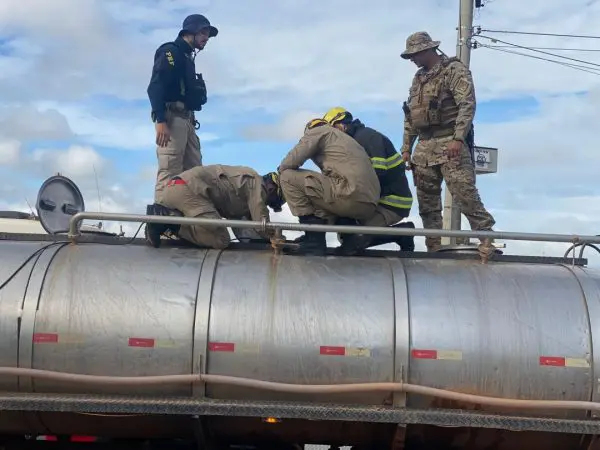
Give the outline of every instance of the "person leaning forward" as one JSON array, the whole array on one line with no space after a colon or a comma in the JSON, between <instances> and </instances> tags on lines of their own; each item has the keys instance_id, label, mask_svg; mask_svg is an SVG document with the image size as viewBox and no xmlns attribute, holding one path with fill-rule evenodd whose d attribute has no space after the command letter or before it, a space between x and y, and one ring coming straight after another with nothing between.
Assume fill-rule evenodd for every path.
<instances>
[{"instance_id":1,"label":"person leaning forward","mask_svg":"<svg viewBox=\"0 0 600 450\"><path fill-rule=\"evenodd\" d=\"M400 55L404 59L409 59L419 67L413 79L408 99L403 106L405 114L402 153L404 161L412 161L420 215L425 228L442 229L442 215L441 185L443 181L467 218L472 230L490 231L496 222L484 206L475 183L475 172L469 145L472 135L473 123L476 107L475 89L470 70L457 58L449 58L436 52L441 42L432 40L427 32L416 32L406 39L406 50ZM427 251L437 251L441 245L441 237L426 237ZM493 252L493 246L481 244L479 249L489 254ZM412 147L418 136L418 142L413 154Z\"/></svg>"},{"instance_id":2,"label":"person leaning forward","mask_svg":"<svg viewBox=\"0 0 600 450\"><path fill-rule=\"evenodd\" d=\"M278 168L283 194L293 215L297 216L301 224L317 224L334 223L337 217L351 218L360 222L368 220L375 214L380 194L379 181L366 152L354 139L342 131L330 126L324 119L313 119L305 127L304 135L297 144L285 157ZM301 254L324 255L326 250L325 232L306 232L304 240L300 241L297 248L284 248L285 253ZM309 159L313 161L322 173L299 168Z\"/></svg>"},{"instance_id":3,"label":"person leaning forward","mask_svg":"<svg viewBox=\"0 0 600 450\"><path fill-rule=\"evenodd\" d=\"M210 38L217 36L218 31L203 15L194 14L185 18L180 32L175 41L162 44L155 52L152 74L147 91L151 105L153 122L155 123L158 167L155 189L155 203L161 202L165 185L171 177L193 167L202 165L202 159L200 142L196 132L196 123L194 111L200 111L207 100L206 86L201 74L196 74L193 51L202 51ZM153 214L150 209L147 214Z\"/></svg>"},{"instance_id":4,"label":"person leaning forward","mask_svg":"<svg viewBox=\"0 0 600 450\"><path fill-rule=\"evenodd\" d=\"M405 171L405 164L401 157L388 137L374 129L365 125L348 111L341 107L336 107L329 110L323 117L328 123L351 136L364 148L379 179L381 194L376 212L373 216L361 225L365 226L382 227L392 226L402 228L414 228L414 224L410 222L400 222L409 215L413 203L413 199ZM392 236L358 235L343 235L342 246L338 248L338 253L346 255L354 254L370 247L394 242L398 244L403 251L414 251L414 236Z\"/></svg>"},{"instance_id":5,"label":"person leaning forward","mask_svg":"<svg viewBox=\"0 0 600 450\"><path fill-rule=\"evenodd\" d=\"M163 196L161 215L177 215L172 212L177 210L184 216L211 219L227 219L242 220L247 217L254 221L270 220L268 206L278 213L285 201L281 192L277 173L273 172L261 177L254 169L244 166L210 165L191 168L172 178L168 183ZM160 235L168 228L180 238L199 246L220 249L228 247L230 243L228 228L204 225L175 225L147 224L149 239L154 247L160 247ZM257 230L258 234L265 239L269 239L274 230Z\"/></svg>"}]
</instances>

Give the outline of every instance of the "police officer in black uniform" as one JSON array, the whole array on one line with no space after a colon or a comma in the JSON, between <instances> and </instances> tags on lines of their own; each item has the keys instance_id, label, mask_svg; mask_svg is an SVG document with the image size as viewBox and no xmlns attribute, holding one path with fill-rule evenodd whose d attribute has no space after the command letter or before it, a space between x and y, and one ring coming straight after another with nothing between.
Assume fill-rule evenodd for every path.
<instances>
[{"instance_id":1,"label":"police officer in black uniform","mask_svg":"<svg viewBox=\"0 0 600 450\"><path fill-rule=\"evenodd\" d=\"M194 111L200 111L207 100L207 90L202 75L195 72L195 51L202 51L210 38L217 36L219 30L210 24L207 18L200 14L194 14L185 18L180 32L174 41L162 44L155 52L152 74L147 91L152 110L152 119L155 124L158 166L154 200L155 204L147 206L147 215L165 215L165 210L160 206L163 191L170 178L196 166L202 165L201 145L196 130L200 126L195 119Z\"/></svg>"}]
</instances>

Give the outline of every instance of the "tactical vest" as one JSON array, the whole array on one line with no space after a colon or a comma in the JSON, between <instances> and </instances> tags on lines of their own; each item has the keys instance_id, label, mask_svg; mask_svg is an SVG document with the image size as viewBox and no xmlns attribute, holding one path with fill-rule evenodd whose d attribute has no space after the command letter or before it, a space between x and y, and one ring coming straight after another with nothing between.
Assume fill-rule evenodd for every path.
<instances>
[{"instance_id":1,"label":"tactical vest","mask_svg":"<svg viewBox=\"0 0 600 450\"><path fill-rule=\"evenodd\" d=\"M450 91L447 80L448 73L447 68L449 64L456 61L461 62L457 57L451 58L444 58L439 67L432 73L427 73L423 75L417 74L410 89L408 101L404 103L404 110L413 128L419 131L424 131L431 128L443 130L453 128L458 114L458 108Z\"/></svg>"},{"instance_id":2,"label":"tactical vest","mask_svg":"<svg viewBox=\"0 0 600 450\"><path fill-rule=\"evenodd\" d=\"M178 71L180 76L179 79L180 94L184 103L189 110L196 111L200 111L202 107L207 101L207 92L205 83L201 74L195 73L195 67L194 60L191 55L181 50L179 46L174 42L168 42L161 45L158 50L159 52L164 46L172 45L177 54L177 62L183 65Z\"/></svg>"}]
</instances>

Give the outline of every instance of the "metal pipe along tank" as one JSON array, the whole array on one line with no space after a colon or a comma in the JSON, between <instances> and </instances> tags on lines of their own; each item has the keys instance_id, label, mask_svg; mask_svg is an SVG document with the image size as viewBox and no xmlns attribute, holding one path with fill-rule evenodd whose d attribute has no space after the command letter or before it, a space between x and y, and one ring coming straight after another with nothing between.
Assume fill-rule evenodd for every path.
<instances>
[{"instance_id":1,"label":"metal pipe along tank","mask_svg":"<svg viewBox=\"0 0 600 450\"><path fill-rule=\"evenodd\" d=\"M55 245L39 253L0 292L0 366L30 368L97 375L132 376L207 373L286 383L313 384L403 382L479 395L544 400L598 401L597 357L591 350L600 333L600 273L591 269L565 265L531 264L424 259L309 257L274 256L270 251L210 250L89 244ZM466 407L460 404L412 394L377 392L364 392L322 395L275 392L223 385L197 384L128 387L72 384L24 377L1 376L0 389L13 392L145 395L255 401L312 402L365 406L390 405L413 408ZM124 435L123 423L82 416L78 421L63 421L46 412L29 416L0 415L0 432L27 432L80 433L83 425L102 435ZM28 257L44 243L0 241L0 284ZM180 433L183 422L166 417L137 417L135 432L166 436ZM561 410L514 411L486 406L484 411L579 420L587 416L585 411ZM223 437L244 431L226 426L228 418L215 418L215 430ZM375 429L379 424L360 424L361 430ZM352 442L352 431L345 430L345 437ZM333 428L320 432L324 439Z\"/></svg>"}]
</instances>

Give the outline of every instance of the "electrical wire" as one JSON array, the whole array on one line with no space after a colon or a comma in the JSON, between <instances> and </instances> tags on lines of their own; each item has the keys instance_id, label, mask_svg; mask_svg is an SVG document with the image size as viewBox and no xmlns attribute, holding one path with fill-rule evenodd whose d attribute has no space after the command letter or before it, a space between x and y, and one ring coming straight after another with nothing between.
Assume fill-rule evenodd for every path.
<instances>
[{"instance_id":1,"label":"electrical wire","mask_svg":"<svg viewBox=\"0 0 600 450\"><path fill-rule=\"evenodd\" d=\"M483 29L480 27L476 27L477 32L485 32L503 34L511 34L530 35L543 36L566 37L570 38L593 39L600 39L600 36L590 35L585 35L563 34L550 33L532 32L513 31L507 30L499 30Z\"/></svg>"},{"instance_id":2,"label":"electrical wire","mask_svg":"<svg viewBox=\"0 0 600 450\"><path fill-rule=\"evenodd\" d=\"M592 49L576 48L554 47L539 47L535 46L537 47L528 47L531 49L549 50L562 51L568 51L589 52L600 52L600 49ZM499 45L495 46L492 47L496 48L512 48L512 46L510 45Z\"/></svg>"},{"instance_id":3,"label":"electrical wire","mask_svg":"<svg viewBox=\"0 0 600 450\"><path fill-rule=\"evenodd\" d=\"M600 68L600 64L587 61L575 58L559 55L541 50L538 50L531 47L515 44L495 38L489 36L481 35L477 35L477 38L481 38L488 39L495 42L499 42L516 48L527 50L555 57L557 58L569 60L598 67Z\"/></svg>"},{"instance_id":4,"label":"electrical wire","mask_svg":"<svg viewBox=\"0 0 600 450\"><path fill-rule=\"evenodd\" d=\"M20 265L5 281L0 284L0 290L7 286L9 282L13 280L18 274L22 270L23 270L28 263L37 256L44 252L47 249L53 246L59 245L64 247L70 243L67 242L53 242L42 247L35 251L26 258ZM141 229L144 224L142 223L138 228L136 232L133 237L128 240L124 242L114 242L104 243L102 244L115 245L130 245L136 238ZM95 242L83 242L78 245L91 244Z\"/></svg>"},{"instance_id":5,"label":"electrical wire","mask_svg":"<svg viewBox=\"0 0 600 450\"><path fill-rule=\"evenodd\" d=\"M497 51L505 53L518 55L534 59L550 62L566 67L596 75L600 75L600 69L596 69L594 68L576 64L567 63L546 58L536 56L520 52L504 49L497 48L484 44L477 42L475 42L478 47L487 48L491 50Z\"/></svg>"},{"instance_id":6,"label":"electrical wire","mask_svg":"<svg viewBox=\"0 0 600 450\"><path fill-rule=\"evenodd\" d=\"M34 258L42 253L47 249L56 245L60 245L64 246L69 244L65 242L54 242L44 246L40 248L31 254L26 259L1 285L0 283L0 290L7 286L10 281L16 277L19 272Z\"/></svg>"}]
</instances>

